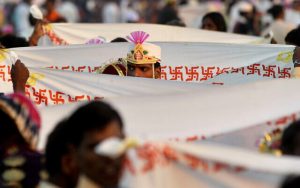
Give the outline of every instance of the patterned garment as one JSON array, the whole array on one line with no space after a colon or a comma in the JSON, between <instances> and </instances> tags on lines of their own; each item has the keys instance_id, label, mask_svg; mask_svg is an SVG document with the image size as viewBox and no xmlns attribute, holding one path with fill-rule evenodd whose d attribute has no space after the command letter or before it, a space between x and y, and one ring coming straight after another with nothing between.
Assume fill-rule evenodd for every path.
<instances>
[{"instance_id":1,"label":"patterned garment","mask_svg":"<svg viewBox=\"0 0 300 188\"><path fill-rule=\"evenodd\" d=\"M37 110L33 104L28 98L21 94L15 93L16 94L6 95L0 96L0 110L4 112L9 117L14 121L15 125L19 131L19 132L32 149L35 149L36 145L38 141L38 135L40 128L41 124L41 120L39 114Z\"/></svg>"},{"instance_id":2,"label":"patterned garment","mask_svg":"<svg viewBox=\"0 0 300 188\"><path fill-rule=\"evenodd\" d=\"M42 170L42 155L35 151L41 122L39 114L37 110L30 100L21 94L16 93L14 94L0 96L0 110L3 117L2 125L0 122L0 127L2 131L0 147L0 187L29 188L33 188L37 186L42 176L45 176Z\"/></svg>"},{"instance_id":3,"label":"patterned garment","mask_svg":"<svg viewBox=\"0 0 300 188\"><path fill-rule=\"evenodd\" d=\"M6 152L2 152L2 156L0 163L0 187L9 187L32 188L36 187L41 179L45 179L47 175L44 170L43 165L44 161L41 154L27 149L22 149L15 146L10 148Z\"/></svg>"}]
</instances>

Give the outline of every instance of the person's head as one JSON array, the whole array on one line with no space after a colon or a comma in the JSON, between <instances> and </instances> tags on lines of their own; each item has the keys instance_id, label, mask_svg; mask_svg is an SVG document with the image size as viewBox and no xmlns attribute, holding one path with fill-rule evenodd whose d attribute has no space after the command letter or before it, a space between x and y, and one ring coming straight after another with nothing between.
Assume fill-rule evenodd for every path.
<instances>
[{"instance_id":1,"label":"person's head","mask_svg":"<svg viewBox=\"0 0 300 188\"><path fill-rule=\"evenodd\" d=\"M175 19L171 21L166 23L167 25L176 26L182 27L186 27L185 23L181 20L179 19Z\"/></svg>"},{"instance_id":2,"label":"person's head","mask_svg":"<svg viewBox=\"0 0 300 188\"><path fill-rule=\"evenodd\" d=\"M300 183L300 176L292 175L290 175L286 177L282 183L280 188L292 188L299 187Z\"/></svg>"},{"instance_id":3,"label":"person's head","mask_svg":"<svg viewBox=\"0 0 300 188\"><path fill-rule=\"evenodd\" d=\"M116 38L112 40L111 39L111 43L124 42L128 42L125 38L119 37Z\"/></svg>"},{"instance_id":4,"label":"person's head","mask_svg":"<svg viewBox=\"0 0 300 188\"><path fill-rule=\"evenodd\" d=\"M34 18L30 12L29 17L29 22L32 27L34 27L38 21L38 19Z\"/></svg>"},{"instance_id":5,"label":"person's head","mask_svg":"<svg viewBox=\"0 0 300 188\"><path fill-rule=\"evenodd\" d=\"M29 99L24 96L20 94L12 94L7 96L0 96L0 117L1 121L0 132L0 148L4 148L9 147L10 144L16 144L23 147L30 149L35 149L38 139L38 134L40 127L40 117L36 109Z\"/></svg>"},{"instance_id":6,"label":"person's head","mask_svg":"<svg viewBox=\"0 0 300 188\"><path fill-rule=\"evenodd\" d=\"M294 0L292 4L292 8L297 11L300 11L300 0Z\"/></svg>"},{"instance_id":7,"label":"person's head","mask_svg":"<svg viewBox=\"0 0 300 188\"><path fill-rule=\"evenodd\" d=\"M3 35L5 36L0 37L0 42L5 48L9 48L24 47L28 47L29 45L29 43L27 42L25 38L19 37L9 34L7 35Z\"/></svg>"},{"instance_id":8,"label":"person's head","mask_svg":"<svg viewBox=\"0 0 300 188\"><path fill-rule=\"evenodd\" d=\"M47 11L51 11L55 9L56 4L56 0L46 0L45 4Z\"/></svg>"},{"instance_id":9,"label":"person's head","mask_svg":"<svg viewBox=\"0 0 300 188\"><path fill-rule=\"evenodd\" d=\"M60 187L70 188L75 187L78 179L79 174L78 167L75 161L75 159L72 155L71 143L69 139L66 134L69 130L70 132L67 120L63 120L57 125L48 137L46 146L45 150L46 164L46 169L49 175L49 181L54 184Z\"/></svg>"},{"instance_id":10,"label":"person's head","mask_svg":"<svg viewBox=\"0 0 300 188\"><path fill-rule=\"evenodd\" d=\"M126 66L126 61L122 58L117 59L119 60L112 60L108 61L108 63L102 65L97 71L97 73L102 74L117 75L122 76L126 76L126 71L127 73Z\"/></svg>"},{"instance_id":11,"label":"person's head","mask_svg":"<svg viewBox=\"0 0 300 188\"><path fill-rule=\"evenodd\" d=\"M299 27L289 32L285 38L286 45L287 44L293 45L300 46L300 29Z\"/></svg>"},{"instance_id":12,"label":"person's head","mask_svg":"<svg viewBox=\"0 0 300 188\"><path fill-rule=\"evenodd\" d=\"M117 185L121 175L124 156L116 159L112 159L107 157L101 156L95 153L95 147L104 140L113 137L124 138L123 127L123 123L117 111L107 104L99 101L94 101L83 106L76 110L67 120L70 131L65 135L70 138L70 142L74 149L73 155L79 168L80 172L94 182L104 187L113 187Z\"/></svg>"},{"instance_id":13,"label":"person's head","mask_svg":"<svg viewBox=\"0 0 300 188\"><path fill-rule=\"evenodd\" d=\"M220 13L216 12L212 12L205 15L202 20L202 24L201 28L206 30L217 31L226 32L227 30L227 28L226 23L224 18Z\"/></svg>"},{"instance_id":14,"label":"person's head","mask_svg":"<svg viewBox=\"0 0 300 188\"><path fill-rule=\"evenodd\" d=\"M160 24L165 24L175 19L179 19L178 12L176 6L176 1L172 0L167 0L166 4L160 11L157 18L157 23Z\"/></svg>"},{"instance_id":15,"label":"person's head","mask_svg":"<svg viewBox=\"0 0 300 188\"><path fill-rule=\"evenodd\" d=\"M0 148L6 148L12 141L17 143L19 144L26 145L26 143L25 141L19 132L17 127L15 124L15 123L12 118L7 115L6 113L1 110L0 111L0 117L1 121L0 132Z\"/></svg>"},{"instance_id":16,"label":"person's head","mask_svg":"<svg viewBox=\"0 0 300 188\"><path fill-rule=\"evenodd\" d=\"M238 3L238 8L240 16L246 18L248 20L253 18L255 10L255 7L250 2L244 1L240 1L239 5Z\"/></svg>"},{"instance_id":17,"label":"person's head","mask_svg":"<svg viewBox=\"0 0 300 188\"><path fill-rule=\"evenodd\" d=\"M179 5L184 5L188 4L188 0L180 0L179 3Z\"/></svg>"},{"instance_id":18,"label":"person's head","mask_svg":"<svg viewBox=\"0 0 300 188\"><path fill-rule=\"evenodd\" d=\"M279 19L284 19L284 9L282 5L275 5L267 11L269 12L267 13L271 14L274 20Z\"/></svg>"},{"instance_id":19,"label":"person's head","mask_svg":"<svg viewBox=\"0 0 300 188\"><path fill-rule=\"evenodd\" d=\"M300 121L297 121L292 123L284 130L281 141L281 150L283 154L300 156Z\"/></svg>"},{"instance_id":20,"label":"person's head","mask_svg":"<svg viewBox=\"0 0 300 188\"><path fill-rule=\"evenodd\" d=\"M146 33L141 31L132 32L130 37L127 37L130 41L134 43L134 44L130 46L129 52L126 59L127 61L127 76L141 77L146 78L152 78L159 79L161 75L161 68L160 64L161 54L161 49L159 46L149 43L144 43L144 42L149 36L150 35Z\"/></svg>"}]
</instances>

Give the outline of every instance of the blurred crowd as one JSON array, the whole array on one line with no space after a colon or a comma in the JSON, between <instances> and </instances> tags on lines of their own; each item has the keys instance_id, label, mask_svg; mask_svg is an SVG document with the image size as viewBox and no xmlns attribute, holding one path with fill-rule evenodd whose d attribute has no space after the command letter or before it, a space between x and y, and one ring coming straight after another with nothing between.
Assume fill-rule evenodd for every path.
<instances>
[{"instance_id":1,"label":"blurred crowd","mask_svg":"<svg viewBox=\"0 0 300 188\"><path fill-rule=\"evenodd\" d=\"M273 43L285 44L285 36L292 30L298 27L300 20L300 0L199 0L5 0L0 1L0 21L1 35L14 35L27 39L32 34L35 22L30 13L30 5L35 4L42 10L44 17L48 22L89 23L153 23L192 27L218 31L258 36L263 36L273 38Z\"/></svg>"}]
</instances>

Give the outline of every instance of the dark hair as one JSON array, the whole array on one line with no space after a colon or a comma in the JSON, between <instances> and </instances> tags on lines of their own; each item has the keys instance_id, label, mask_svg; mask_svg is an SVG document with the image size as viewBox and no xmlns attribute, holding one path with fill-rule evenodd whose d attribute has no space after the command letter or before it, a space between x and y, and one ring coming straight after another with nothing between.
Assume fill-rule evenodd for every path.
<instances>
[{"instance_id":1,"label":"dark hair","mask_svg":"<svg viewBox=\"0 0 300 188\"><path fill-rule=\"evenodd\" d=\"M160 62L156 62L154 65L155 68L157 68L161 67Z\"/></svg>"},{"instance_id":2,"label":"dark hair","mask_svg":"<svg viewBox=\"0 0 300 188\"><path fill-rule=\"evenodd\" d=\"M112 40L111 39L111 43L120 42L128 42L125 38L119 37L116 38Z\"/></svg>"},{"instance_id":3,"label":"dark hair","mask_svg":"<svg viewBox=\"0 0 300 188\"><path fill-rule=\"evenodd\" d=\"M160 11L158 15L157 22L159 24L165 24L175 19L179 19L179 17L177 11L174 7L174 2L166 4L164 8L161 10Z\"/></svg>"},{"instance_id":4,"label":"dark hair","mask_svg":"<svg viewBox=\"0 0 300 188\"><path fill-rule=\"evenodd\" d=\"M184 5L188 4L188 0L180 0L179 3L179 5Z\"/></svg>"},{"instance_id":5,"label":"dark hair","mask_svg":"<svg viewBox=\"0 0 300 188\"><path fill-rule=\"evenodd\" d=\"M299 187L300 183L300 176L290 175L286 177L281 186L281 188L292 188Z\"/></svg>"},{"instance_id":6,"label":"dark hair","mask_svg":"<svg viewBox=\"0 0 300 188\"><path fill-rule=\"evenodd\" d=\"M205 19L209 19L213 22L214 22L217 27L218 32L219 31L226 32L227 30L227 26L224 18L221 13L215 12L210 12L212 13L208 13L203 17L202 22L202 24Z\"/></svg>"},{"instance_id":7,"label":"dark hair","mask_svg":"<svg viewBox=\"0 0 300 188\"><path fill-rule=\"evenodd\" d=\"M24 39L26 38L19 37L12 35L9 34L1 37L0 38L0 43L6 48L24 47L28 47L29 45L29 43Z\"/></svg>"},{"instance_id":8,"label":"dark hair","mask_svg":"<svg viewBox=\"0 0 300 188\"><path fill-rule=\"evenodd\" d=\"M267 11L269 12L267 13L271 14L274 19L278 18L280 15L281 14L285 13L284 12L284 9L282 5L275 5Z\"/></svg>"},{"instance_id":9,"label":"dark hair","mask_svg":"<svg viewBox=\"0 0 300 188\"><path fill-rule=\"evenodd\" d=\"M300 46L300 29L299 27L295 29L294 29L288 33L286 37L285 38L285 42L288 44L297 45L295 46Z\"/></svg>"},{"instance_id":10,"label":"dark hair","mask_svg":"<svg viewBox=\"0 0 300 188\"><path fill-rule=\"evenodd\" d=\"M298 140L297 137L300 137L300 121L298 121L291 123L283 132L281 142L281 149L284 154L287 154L294 155L295 148L299 147L296 145L298 144L297 141Z\"/></svg>"},{"instance_id":11,"label":"dark hair","mask_svg":"<svg viewBox=\"0 0 300 188\"><path fill-rule=\"evenodd\" d=\"M7 143L8 143L7 140L12 138L14 139L9 141L13 141L16 145L21 146L24 148L28 148L26 149L31 150L29 145L25 140L21 134L14 120L3 111L0 108L0 118L1 122L0 129L0 148L2 147L6 147Z\"/></svg>"},{"instance_id":12,"label":"dark hair","mask_svg":"<svg viewBox=\"0 0 300 188\"><path fill-rule=\"evenodd\" d=\"M97 101L93 101L83 106L78 109L67 119L62 120L54 129L48 137L46 146L45 150L46 164L46 168L51 178L52 177L61 173L62 173L61 165L61 161L62 157L68 153L70 145L77 147L81 143L85 133L95 130L101 130L106 128L107 124L114 120L118 121L122 129L123 125L121 118L117 112L109 105L103 102Z\"/></svg>"},{"instance_id":13,"label":"dark hair","mask_svg":"<svg viewBox=\"0 0 300 188\"><path fill-rule=\"evenodd\" d=\"M12 119L4 112L0 109L0 117L1 121L0 132L1 137L6 136L7 136L18 133L18 130L15 123L13 119Z\"/></svg>"},{"instance_id":14,"label":"dark hair","mask_svg":"<svg viewBox=\"0 0 300 188\"><path fill-rule=\"evenodd\" d=\"M38 20L39 19L34 18L30 12L29 17L29 22L32 27L34 27L36 24Z\"/></svg>"},{"instance_id":15,"label":"dark hair","mask_svg":"<svg viewBox=\"0 0 300 188\"><path fill-rule=\"evenodd\" d=\"M65 136L68 130L67 122L68 121L64 120L57 125L48 137L46 146L45 150L46 164L46 169L51 177L61 173L62 172L61 165L61 160L63 156L64 155L68 153L68 142L69 144L68 137Z\"/></svg>"},{"instance_id":16,"label":"dark hair","mask_svg":"<svg viewBox=\"0 0 300 188\"><path fill-rule=\"evenodd\" d=\"M185 23L181 20L179 19L175 19L173 20L168 22L165 24L175 26L186 27Z\"/></svg>"},{"instance_id":17,"label":"dark hair","mask_svg":"<svg viewBox=\"0 0 300 188\"><path fill-rule=\"evenodd\" d=\"M81 143L85 134L90 131L97 130L101 130L105 129L108 124L112 121L116 120L119 124L121 129L123 128L123 123L120 116L116 110L112 108L109 104L99 101L93 101L83 106L78 109L69 117L67 125L68 125L70 131L67 133L70 137L70 141L73 146L78 147Z\"/></svg>"}]
</instances>

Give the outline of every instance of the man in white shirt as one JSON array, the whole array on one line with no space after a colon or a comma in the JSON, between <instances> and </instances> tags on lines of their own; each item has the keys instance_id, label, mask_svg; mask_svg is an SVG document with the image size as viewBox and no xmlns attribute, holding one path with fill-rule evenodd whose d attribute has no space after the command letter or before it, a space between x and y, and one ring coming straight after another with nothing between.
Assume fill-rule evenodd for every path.
<instances>
[{"instance_id":1,"label":"man in white shirt","mask_svg":"<svg viewBox=\"0 0 300 188\"><path fill-rule=\"evenodd\" d=\"M33 30L33 27L30 26L29 19L29 12L31 0L22 0L24 1L19 4L18 4L13 13L13 18L12 16L14 27L15 25L15 31L17 36L26 38L27 39L29 37Z\"/></svg>"},{"instance_id":2,"label":"man in white shirt","mask_svg":"<svg viewBox=\"0 0 300 188\"><path fill-rule=\"evenodd\" d=\"M274 40L275 40L277 44L285 44L285 40L284 40L287 34L296 27L294 24L289 23L284 20L285 16L284 7L280 5L274 5L268 12L271 14L274 20L274 22L263 32L263 36L264 35L271 32L274 34Z\"/></svg>"}]
</instances>

